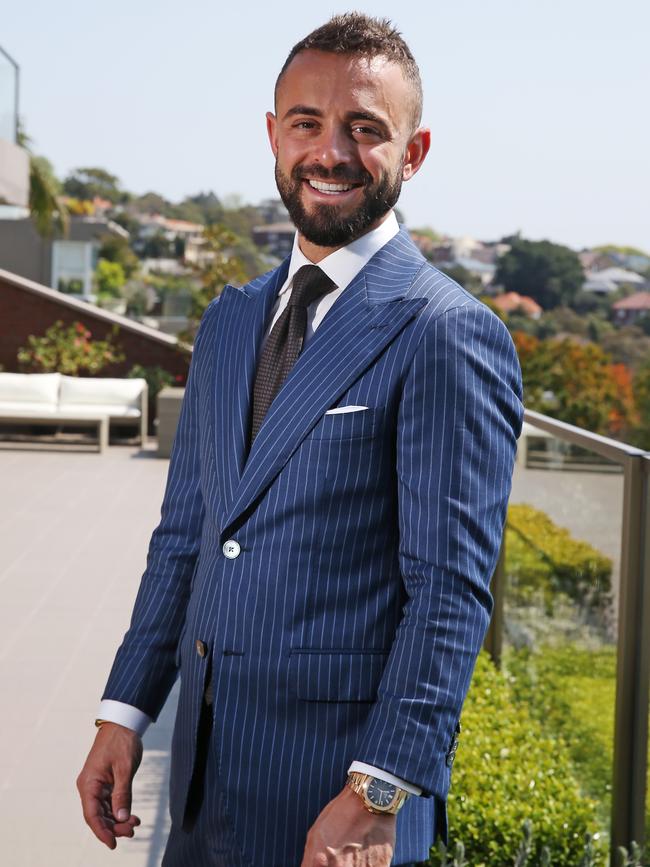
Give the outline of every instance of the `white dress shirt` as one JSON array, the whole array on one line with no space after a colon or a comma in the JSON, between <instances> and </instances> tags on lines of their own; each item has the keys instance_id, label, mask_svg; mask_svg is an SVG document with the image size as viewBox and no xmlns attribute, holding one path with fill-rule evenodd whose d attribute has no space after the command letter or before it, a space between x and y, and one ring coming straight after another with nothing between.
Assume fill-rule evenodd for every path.
<instances>
[{"instance_id":1,"label":"white dress shirt","mask_svg":"<svg viewBox=\"0 0 650 867\"><path fill-rule=\"evenodd\" d=\"M307 309L307 326L303 346L309 340L337 299L375 253L398 233L399 226L392 210L387 219L376 228L321 260L318 265L337 287L314 301ZM111 700L103 700L100 704L98 718L117 723L133 730L142 736L152 721L149 716L131 705ZM293 278L298 269L304 265L314 264L301 252L296 232L287 278L279 291L265 335L264 342L288 303L291 293ZM355 760L347 770L370 774L405 789L412 794L421 795L421 789L381 769Z\"/></svg>"}]
</instances>

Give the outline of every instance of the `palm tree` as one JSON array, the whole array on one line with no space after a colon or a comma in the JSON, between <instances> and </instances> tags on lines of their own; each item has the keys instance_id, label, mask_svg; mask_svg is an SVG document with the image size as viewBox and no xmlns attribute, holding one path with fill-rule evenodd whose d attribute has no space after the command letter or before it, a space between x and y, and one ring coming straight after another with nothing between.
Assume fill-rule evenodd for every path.
<instances>
[{"instance_id":1,"label":"palm tree","mask_svg":"<svg viewBox=\"0 0 650 867\"><path fill-rule=\"evenodd\" d=\"M31 217L39 234L43 237L51 237L55 234L67 236L69 225L69 216L68 211L61 197L61 185L55 175L51 163L44 157L33 154L30 147L32 141L19 123L17 139L17 143L29 153L30 168L29 207Z\"/></svg>"}]
</instances>

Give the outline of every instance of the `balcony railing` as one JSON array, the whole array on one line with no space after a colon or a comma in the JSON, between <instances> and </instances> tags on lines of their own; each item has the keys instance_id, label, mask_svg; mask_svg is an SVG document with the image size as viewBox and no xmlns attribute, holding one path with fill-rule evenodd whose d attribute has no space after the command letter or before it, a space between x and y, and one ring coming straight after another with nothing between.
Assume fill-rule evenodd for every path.
<instances>
[{"instance_id":1,"label":"balcony railing","mask_svg":"<svg viewBox=\"0 0 650 867\"><path fill-rule=\"evenodd\" d=\"M528 410L524 421L567 444L579 447L579 453L596 455L592 469L601 469L603 460L622 475L622 491L611 486L621 484L611 473L602 474L583 489L576 474L590 472L583 459L578 467L572 464L573 475L553 472L558 466L558 448L550 449L553 459L545 471L539 460L530 463L527 492L534 498L540 489L551 484L555 486L552 497L557 503L557 487L560 477L564 487L561 495L571 498L573 479L578 497L571 508L587 512L595 506L599 512L585 515L584 526L599 527L606 521L610 530L617 533L620 527L620 555L618 561L617 581L612 582L612 602L613 622L607 627L601 626L602 643L598 646L610 655L613 671L615 655L615 706L613 710L613 748L607 772L611 778L610 851L613 866L617 847L628 847L632 839L643 846L646 835L646 791L648 748L648 722L650 687L650 453ZM495 605L492 621L486 639L486 647L498 665L507 660L508 626L522 613L509 600L513 583L507 569L504 544L492 584ZM594 625L584 613L586 606L582 606L580 615L571 626L573 636L582 629L591 636L593 646ZM598 503L588 494L599 484L605 485L611 496L611 501ZM547 631L559 630L563 615L556 612L546 622ZM534 632L543 618L538 609L528 623ZM573 647L567 640L565 647Z\"/></svg>"}]
</instances>

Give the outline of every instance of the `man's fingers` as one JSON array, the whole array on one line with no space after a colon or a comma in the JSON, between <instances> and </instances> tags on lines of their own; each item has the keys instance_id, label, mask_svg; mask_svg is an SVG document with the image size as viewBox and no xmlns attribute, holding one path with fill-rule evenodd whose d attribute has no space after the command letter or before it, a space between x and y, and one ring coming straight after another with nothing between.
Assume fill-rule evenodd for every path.
<instances>
[{"instance_id":1,"label":"man's fingers","mask_svg":"<svg viewBox=\"0 0 650 867\"><path fill-rule=\"evenodd\" d=\"M131 814L131 774L123 768L114 768L115 779L112 793L111 802L112 812L115 819L118 823L122 823L126 822Z\"/></svg>"},{"instance_id":2,"label":"man's fingers","mask_svg":"<svg viewBox=\"0 0 650 867\"><path fill-rule=\"evenodd\" d=\"M116 847L115 835L105 815L102 796L103 792L103 785L98 781L92 781L88 784L80 783L78 787L82 803L82 810L85 821L97 838L111 849Z\"/></svg>"}]
</instances>

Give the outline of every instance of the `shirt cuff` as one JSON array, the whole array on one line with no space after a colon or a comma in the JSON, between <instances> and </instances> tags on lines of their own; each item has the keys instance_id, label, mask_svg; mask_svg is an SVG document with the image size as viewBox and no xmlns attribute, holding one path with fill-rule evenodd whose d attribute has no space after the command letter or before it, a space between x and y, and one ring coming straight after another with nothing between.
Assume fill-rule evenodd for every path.
<instances>
[{"instance_id":1,"label":"shirt cuff","mask_svg":"<svg viewBox=\"0 0 650 867\"><path fill-rule=\"evenodd\" d=\"M356 772L368 774L393 784L405 790L413 795L421 795L423 790L419 787L407 782L396 776L388 772L371 765L358 761L354 761L348 769L348 773Z\"/></svg>"},{"instance_id":2,"label":"shirt cuff","mask_svg":"<svg viewBox=\"0 0 650 867\"><path fill-rule=\"evenodd\" d=\"M102 700L99 707L98 718L121 725L134 731L142 737L147 728L153 721L148 715L136 708L128 704L122 702L111 700Z\"/></svg>"}]
</instances>

